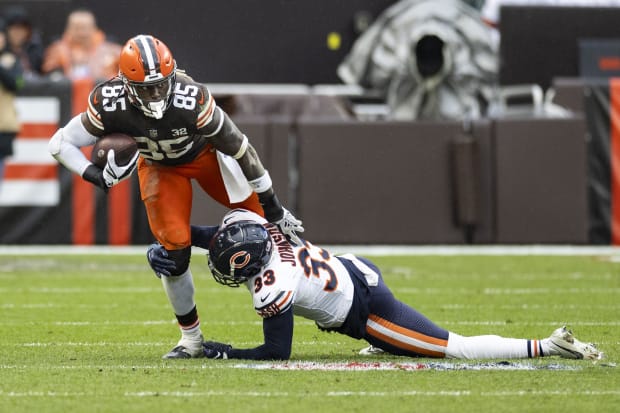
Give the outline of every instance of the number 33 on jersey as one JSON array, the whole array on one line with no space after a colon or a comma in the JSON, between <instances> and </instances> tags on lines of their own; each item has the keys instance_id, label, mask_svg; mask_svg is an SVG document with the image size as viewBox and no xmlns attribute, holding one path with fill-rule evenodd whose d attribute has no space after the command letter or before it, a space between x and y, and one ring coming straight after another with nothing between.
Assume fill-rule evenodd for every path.
<instances>
[{"instance_id":1,"label":"number 33 on jersey","mask_svg":"<svg viewBox=\"0 0 620 413\"><path fill-rule=\"evenodd\" d=\"M288 243L277 227L267 223L266 227L274 242L274 251L272 260L261 273L248 280L247 286L252 294L255 309L261 317L268 318L288 310L292 305L294 314L315 320L321 327L330 327L340 325L346 318L353 296L354 287L347 270L338 259L326 251L307 242L300 246L294 246Z\"/></svg>"}]
</instances>

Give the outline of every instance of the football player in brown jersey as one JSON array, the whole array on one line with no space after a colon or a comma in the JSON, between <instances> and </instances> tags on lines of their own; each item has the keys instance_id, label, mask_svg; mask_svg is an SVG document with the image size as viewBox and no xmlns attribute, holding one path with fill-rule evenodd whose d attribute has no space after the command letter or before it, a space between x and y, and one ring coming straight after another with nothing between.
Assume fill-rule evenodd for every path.
<instances>
[{"instance_id":1,"label":"football player in brown jersey","mask_svg":"<svg viewBox=\"0 0 620 413\"><path fill-rule=\"evenodd\" d=\"M162 276L162 282L181 329L181 341L163 358L190 358L203 356L201 330L194 297L194 285L189 266L191 247L190 215L192 202L192 179L196 180L204 191L217 201L230 208L245 208L260 214L276 225L295 242L299 241L295 232L303 232L302 223L281 205L272 187L270 176L247 138L216 103L206 86L195 81L177 66L169 48L160 40L150 35L138 35L127 42L121 51L118 76L99 84L90 93L87 110L74 118L56 132L49 142L49 151L63 165L86 180L105 190L130 176L137 165L141 194L153 236L165 249L165 254L176 263L174 273ZM102 170L91 163L78 148L93 144L98 138L113 133L122 133L135 137L139 151L127 165L116 165L113 150L109 151L107 164Z\"/></svg>"}]
</instances>

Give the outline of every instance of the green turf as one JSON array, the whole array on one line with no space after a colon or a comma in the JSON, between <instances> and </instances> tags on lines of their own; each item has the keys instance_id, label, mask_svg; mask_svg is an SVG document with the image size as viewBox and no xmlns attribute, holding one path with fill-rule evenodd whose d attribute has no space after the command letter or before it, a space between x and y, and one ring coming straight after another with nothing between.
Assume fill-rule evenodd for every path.
<instances>
[{"instance_id":1,"label":"green turf","mask_svg":"<svg viewBox=\"0 0 620 413\"><path fill-rule=\"evenodd\" d=\"M597 343L608 357L598 362L546 358L521 362L539 370L451 370L421 369L350 371L251 369L251 362L202 360L163 361L160 356L174 346L179 334L161 285L148 268L142 255L0 256L0 412L390 412L431 411L464 412L497 411L505 412L562 411L599 413L617 411L620 401L620 370L615 365L620 357L620 264L601 257L481 256L446 256L373 257L398 298L408 302L442 326L463 335L490 334L528 338L543 338L562 323L568 323L578 338ZM218 285L208 276L204 257L196 256L193 262L199 312L206 338L230 342L237 346L253 346L262 342L262 329L247 292ZM311 322L296 317L292 361L316 362L315 366L341 362L430 363L430 359L415 360L388 356L366 358L356 354L365 343L337 334L320 333ZM452 362L452 366L473 366L481 363Z\"/></svg>"}]
</instances>

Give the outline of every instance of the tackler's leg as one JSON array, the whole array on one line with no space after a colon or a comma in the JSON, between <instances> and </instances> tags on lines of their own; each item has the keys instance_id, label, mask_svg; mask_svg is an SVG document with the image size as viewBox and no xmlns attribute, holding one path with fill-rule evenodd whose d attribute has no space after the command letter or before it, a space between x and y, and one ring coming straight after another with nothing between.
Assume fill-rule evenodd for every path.
<instances>
[{"instance_id":1,"label":"tackler's leg","mask_svg":"<svg viewBox=\"0 0 620 413\"><path fill-rule=\"evenodd\" d=\"M370 355L379 353L381 350L398 355L430 357L443 357L461 359L522 359L558 355L565 358L590 359L602 358L601 354L594 345L576 340L571 332L564 327L555 330L549 338L536 339L507 338L496 335L486 335L466 337L444 329L438 326L416 310L397 300L380 278L379 285L372 289L370 313L366 328L366 340L371 344L370 348L363 349L360 354Z\"/></svg>"},{"instance_id":2,"label":"tackler's leg","mask_svg":"<svg viewBox=\"0 0 620 413\"><path fill-rule=\"evenodd\" d=\"M363 350L360 354L374 354L380 349L392 354L417 357L445 357L448 341L449 332L437 326L423 315L407 305L395 299L392 293L380 277L378 286L371 288L370 314L366 326L366 334L364 338L371 344L372 348Z\"/></svg>"}]
</instances>

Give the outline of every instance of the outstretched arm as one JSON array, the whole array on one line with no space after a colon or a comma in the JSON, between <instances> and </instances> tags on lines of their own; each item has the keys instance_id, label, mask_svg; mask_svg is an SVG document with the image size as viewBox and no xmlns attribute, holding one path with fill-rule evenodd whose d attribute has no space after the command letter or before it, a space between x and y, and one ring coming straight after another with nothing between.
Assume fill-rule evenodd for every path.
<instances>
[{"instance_id":1,"label":"outstretched arm","mask_svg":"<svg viewBox=\"0 0 620 413\"><path fill-rule=\"evenodd\" d=\"M301 244L296 232L304 232L302 222L293 216L280 202L272 186L272 182L269 173L264 167L256 151L248 139L237 127L227 114L218 107L215 107L212 124L218 125L216 129L206 135L212 137L212 143L217 150L234 158L238 163L249 184L257 194L267 220L275 224L296 243Z\"/></svg>"},{"instance_id":2,"label":"outstretched arm","mask_svg":"<svg viewBox=\"0 0 620 413\"><path fill-rule=\"evenodd\" d=\"M168 257L168 252L162 245L156 242L149 246L147 253L147 259L156 276L159 278L162 276L170 276L176 269L175 261ZM204 249L208 249L210 241L219 228L219 226L201 226L191 225L191 238L192 246L196 246Z\"/></svg>"},{"instance_id":3,"label":"outstretched arm","mask_svg":"<svg viewBox=\"0 0 620 413\"><path fill-rule=\"evenodd\" d=\"M209 249L209 245L213 237L218 230L220 226L201 226L191 225L191 240L192 246L198 247L207 250Z\"/></svg>"},{"instance_id":4,"label":"outstretched arm","mask_svg":"<svg viewBox=\"0 0 620 413\"><path fill-rule=\"evenodd\" d=\"M263 320L264 344L254 348L248 349L235 349L230 345L216 342L208 341L203 344L205 357L209 358L265 360L286 360L290 358L292 343L294 318L292 308L289 308L289 310L272 317Z\"/></svg>"}]
</instances>

